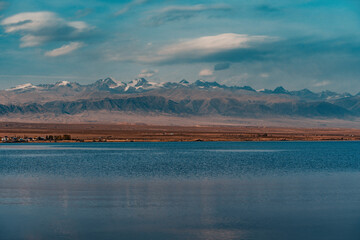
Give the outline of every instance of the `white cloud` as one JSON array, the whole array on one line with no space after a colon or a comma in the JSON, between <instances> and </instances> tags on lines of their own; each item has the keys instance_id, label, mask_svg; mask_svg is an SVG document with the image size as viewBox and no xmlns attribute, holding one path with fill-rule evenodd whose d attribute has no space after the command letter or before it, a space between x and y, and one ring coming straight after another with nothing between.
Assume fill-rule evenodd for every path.
<instances>
[{"instance_id":1,"label":"white cloud","mask_svg":"<svg viewBox=\"0 0 360 240\"><path fill-rule=\"evenodd\" d=\"M154 54L152 54L149 56L141 56L137 59L142 62L162 62L174 60L185 59L189 60L194 59L204 58L204 57L233 50L244 49L248 49L253 47L257 44L276 40L276 38L267 36L255 36L243 34L227 33L213 36L206 36L194 39L180 41L177 43L163 47Z\"/></svg>"},{"instance_id":2,"label":"white cloud","mask_svg":"<svg viewBox=\"0 0 360 240\"><path fill-rule=\"evenodd\" d=\"M167 22L177 21L180 20L192 18L201 13L207 12L211 12L226 11L231 10L231 7L227 5L223 4L207 5L201 4L197 4L199 5L185 6L169 6L159 10L155 12L155 14L148 19L149 22L154 25L158 25L163 24Z\"/></svg>"},{"instance_id":3,"label":"white cloud","mask_svg":"<svg viewBox=\"0 0 360 240\"><path fill-rule=\"evenodd\" d=\"M149 78L153 76L157 73L158 73L158 70L151 70L146 69L142 70L140 74L139 73L138 77L143 78Z\"/></svg>"},{"instance_id":4,"label":"white cloud","mask_svg":"<svg viewBox=\"0 0 360 240\"><path fill-rule=\"evenodd\" d=\"M329 85L331 83L328 81L324 81L316 83L313 85L316 87L321 87Z\"/></svg>"},{"instance_id":5,"label":"white cloud","mask_svg":"<svg viewBox=\"0 0 360 240\"><path fill-rule=\"evenodd\" d=\"M18 33L22 34L20 47L29 47L38 46L50 41L68 41L80 39L87 35L92 28L82 21L67 21L59 17L55 13L43 11L45 12L27 12L16 14L1 21L1 25L5 28L5 32L10 34L13 33Z\"/></svg>"},{"instance_id":6,"label":"white cloud","mask_svg":"<svg viewBox=\"0 0 360 240\"><path fill-rule=\"evenodd\" d=\"M267 73L261 73L259 76L262 78L268 78L269 76L269 74Z\"/></svg>"},{"instance_id":7,"label":"white cloud","mask_svg":"<svg viewBox=\"0 0 360 240\"><path fill-rule=\"evenodd\" d=\"M186 52L187 53L194 51L201 54L208 54L215 53L220 51L229 50L236 48L248 48L250 42L260 41L264 41L265 37L263 36L251 36L247 35L230 33L225 33L227 34L222 34L214 36L207 36L191 40L184 41L179 43L168 46L159 51L159 55L170 55L182 53Z\"/></svg>"},{"instance_id":8,"label":"white cloud","mask_svg":"<svg viewBox=\"0 0 360 240\"><path fill-rule=\"evenodd\" d=\"M28 34L29 35L23 35L25 36L21 37L21 42L20 47L32 47L40 45L44 42L45 42L49 39L45 36L36 36Z\"/></svg>"},{"instance_id":9,"label":"white cloud","mask_svg":"<svg viewBox=\"0 0 360 240\"><path fill-rule=\"evenodd\" d=\"M51 50L52 51L47 51L44 56L55 57L68 54L79 48L83 46L83 43L79 42L71 42L70 44L64 45L59 48Z\"/></svg>"},{"instance_id":10,"label":"white cloud","mask_svg":"<svg viewBox=\"0 0 360 240\"><path fill-rule=\"evenodd\" d=\"M134 7L138 5L140 5L147 2L147 0L134 0L124 6L122 9L115 13L115 15L122 15L129 11L130 10Z\"/></svg>"},{"instance_id":11,"label":"white cloud","mask_svg":"<svg viewBox=\"0 0 360 240\"><path fill-rule=\"evenodd\" d=\"M204 69L199 72L199 76L212 76L213 75L213 71L209 69Z\"/></svg>"}]
</instances>

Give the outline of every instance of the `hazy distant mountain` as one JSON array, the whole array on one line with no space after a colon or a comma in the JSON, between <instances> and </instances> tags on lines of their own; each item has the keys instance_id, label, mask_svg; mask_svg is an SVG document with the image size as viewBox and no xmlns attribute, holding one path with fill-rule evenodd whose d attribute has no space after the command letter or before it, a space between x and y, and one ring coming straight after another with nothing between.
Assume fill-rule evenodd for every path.
<instances>
[{"instance_id":1,"label":"hazy distant mountain","mask_svg":"<svg viewBox=\"0 0 360 240\"><path fill-rule=\"evenodd\" d=\"M53 84L43 84L39 85L25 84L9 89L0 91L0 115L23 114L38 114L49 113L71 115L82 113L88 111L103 111L151 114L159 114L209 116L214 115L244 117L255 117L260 118L285 116L289 117L330 118L348 118L360 116L360 95L353 96L347 93L341 94L329 91L316 93L306 89L295 91L289 91L280 86L272 90L255 90L249 86L228 86L213 82L198 80L192 84L187 81L158 83L150 82L143 78L133 80L128 83L118 82L111 78L106 78L87 85L83 85L73 82L64 81Z\"/></svg>"},{"instance_id":2,"label":"hazy distant mountain","mask_svg":"<svg viewBox=\"0 0 360 240\"><path fill-rule=\"evenodd\" d=\"M343 98L342 98L332 101L332 103L338 106L340 106L346 109L347 109L357 115L360 115L360 95L358 94L355 96L351 96Z\"/></svg>"},{"instance_id":3,"label":"hazy distant mountain","mask_svg":"<svg viewBox=\"0 0 360 240\"><path fill-rule=\"evenodd\" d=\"M299 97L300 99L309 100L323 100L338 99L342 98L351 97L352 95L348 93L342 93L340 94L335 92L329 91L323 91L319 93L315 93L307 89L303 89L298 91L288 91L281 86L279 87L278 87L273 90L265 89L259 91L268 94L285 94L287 95Z\"/></svg>"}]
</instances>

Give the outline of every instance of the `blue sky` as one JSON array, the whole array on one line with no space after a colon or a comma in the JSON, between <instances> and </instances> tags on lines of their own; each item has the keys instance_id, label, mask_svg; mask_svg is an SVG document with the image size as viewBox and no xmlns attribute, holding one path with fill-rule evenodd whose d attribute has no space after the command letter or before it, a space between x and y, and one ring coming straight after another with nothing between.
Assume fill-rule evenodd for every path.
<instances>
[{"instance_id":1,"label":"blue sky","mask_svg":"<svg viewBox=\"0 0 360 240\"><path fill-rule=\"evenodd\" d=\"M281 85L288 89L298 89L307 88L317 91L327 89L341 92L345 91L356 93L360 91L360 2L356 0L274 0L270 1L258 0L249 1L241 0L218 1L136 0L129 1L91 0L54 0L50 1L32 0L16 0L6 1L0 0L0 88L6 88L28 82L36 84L54 82L64 80L89 83L101 78L111 76L120 81L129 81L137 77L144 77L154 82L171 81L179 81L184 78L191 82L200 79L232 85L249 85L255 88L273 88Z\"/></svg>"}]
</instances>

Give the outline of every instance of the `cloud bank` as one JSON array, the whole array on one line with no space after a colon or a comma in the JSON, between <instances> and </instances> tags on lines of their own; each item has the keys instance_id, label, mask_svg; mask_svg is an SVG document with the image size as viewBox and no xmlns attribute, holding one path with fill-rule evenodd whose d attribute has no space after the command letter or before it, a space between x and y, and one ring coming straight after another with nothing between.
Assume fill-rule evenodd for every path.
<instances>
[{"instance_id":1,"label":"cloud bank","mask_svg":"<svg viewBox=\"0 0 360 240\"><path fill-rule=\"evenodd\" d=\"M5 32L9 34L19 33L22 36L20 40L21 42L20 47L32 47L41 45L48 42L63 41L70 41L79 40L88 37L92 28L83 21L67 21L56 14L52 12L23 12L25 13L20 13L7 18L1 21L1 25L5 28Z\"/></svg>"}]
</instances>

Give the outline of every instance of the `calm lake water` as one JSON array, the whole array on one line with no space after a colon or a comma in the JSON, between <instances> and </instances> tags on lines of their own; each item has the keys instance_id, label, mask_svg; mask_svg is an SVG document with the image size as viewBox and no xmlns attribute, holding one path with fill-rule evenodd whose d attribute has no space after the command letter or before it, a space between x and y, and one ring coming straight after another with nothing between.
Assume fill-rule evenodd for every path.
<instances>
[{"instance_id":1,"label":"calm lake water","mask_svg":"<svg viewBox=\"0 0 360 240\"><path fill-rule=\"evenodd\" d=\"M360 239L360 142L193 142L189 143L98 143L34 144L0 144L0 239L170 239L327 239Z\"/></svg>"}]
</instances>

